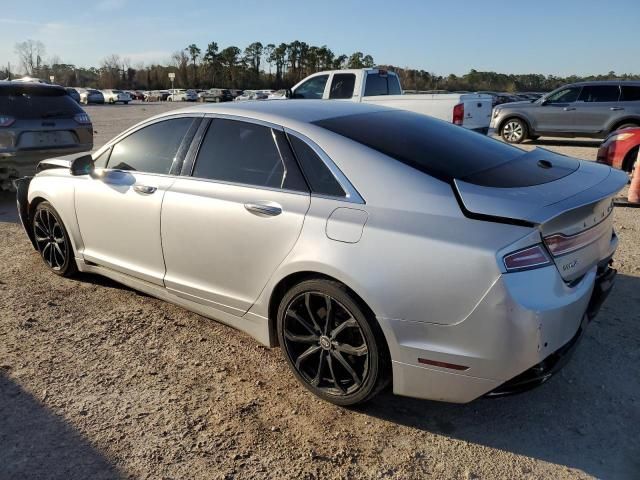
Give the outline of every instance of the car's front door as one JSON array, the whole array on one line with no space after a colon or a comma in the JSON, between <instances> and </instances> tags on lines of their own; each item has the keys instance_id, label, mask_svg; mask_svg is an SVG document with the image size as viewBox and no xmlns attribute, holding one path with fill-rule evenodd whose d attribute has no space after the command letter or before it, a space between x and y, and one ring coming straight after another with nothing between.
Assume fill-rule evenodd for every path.
<instances>
[{"instance_id":1,"label":"car's front door","mask_svg":"<svg viewBox=\"0 0 640 480\"><path fill-rule=\"evenodd\" d=\"M583 133L589 135L604 132L609 124L612 117L620 116L625 113L623 106L619 103L620 89L619 85L588 85L583 87L578 101L575 105L576 123L576 132Z\"/></svg>"},{"instance_id":2,"label":"car's front door","mask_svg":"<svg viewBox=\"0 0 640 480\"><path fill-rule=\"evenodd\" d=\"M537 132L560 133L569 133L574 131L575 127L575 105L581 91L581 87L569 87L552 94L548 97L532 111L535 122L535 129Z\"/></svg>"},{"instance_id":3,"label":"car's front door","mask_svg":"<svg viewBox=\"0 0 640 480\"><path fill-rule=\"evenodd\" d=\"M310 201L310 195L304 179L292 157L282 129L275 126L222 118L213 118L200 146L190 175L178 178L165 194L162 210L162 243L166 268L165 285L177 295L237 315L244 314L259 295L269 278L293 247L299 236Z\"/></svg>"},{"instance_id":4,"label":"car's front door","mask_svg":"<svg viewBox=\"0 0 640 480\"><path fill-rule=\"evenodd\" d=\"M97 169L95 175L78 177L75 193L75 205L78 222L84 246L82 253L84 260L125 273L162 286L165 270L161 244L160 227L160 215L163 196L176 177L171 175L177 159L181 156L181 146L197 120L191 117L180 117L158 121L133 132L117 142L97 160L98 165L107 167Z\"/></svg>"}]
</instances>

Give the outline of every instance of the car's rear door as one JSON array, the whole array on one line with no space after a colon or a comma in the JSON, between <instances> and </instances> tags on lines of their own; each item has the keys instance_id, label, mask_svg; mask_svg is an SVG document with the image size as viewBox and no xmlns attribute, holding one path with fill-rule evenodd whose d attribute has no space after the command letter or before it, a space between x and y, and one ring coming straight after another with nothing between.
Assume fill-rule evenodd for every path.
<instances>
[{"instance_id":1,"label":"car's rear door","mask_svg":"<svg viewBox=\"0 0 640 480\"><path fill-rule=\"evenodd\" d=\"M167 191L162 208L162 244L166 266L165 286L177 295L237 315L244 314L259 295L271 275L295 245L310 203L310 195L303 176L291 154L282 129L278 126L242 119L217 117L211 119L200 143L192 148L193 167L185 163L184 175L175 181Z\"/></svg>"},{"instance_id":2,"label":"car's rear door","mask_svg":"<svg viewBox=\"0 0 640 480\"><path fill-rule=\"evenodd\" d=\"M176 178L173 174L181 168L180 161L184 156L183 146L188 146L189 140L201 119L188 116L178 116L153 122L116 141L109 151L103 153L97 160L98 171L96 175L79 177L76 183L75 204L78 222L84 245L83 257L87 261L128 274L162 286L165 269L162 251L160 231L160 213L164 195Z\"/></svg>"},{"instance_id":3,"label":"car's rear door","mask_svg":"<svg viewBox=\"0 0 640 480\"><path fill-rule=\"evenodd\" d=\"M575 131L589 135L605 131L607 127L611 122L612 117L617 117L624 113L624 107L619 103L620 91L620 87L617 85L587 85L583 87L580 95L575 105L575 110L576 126Z\"/></svg>"}]
</instances>

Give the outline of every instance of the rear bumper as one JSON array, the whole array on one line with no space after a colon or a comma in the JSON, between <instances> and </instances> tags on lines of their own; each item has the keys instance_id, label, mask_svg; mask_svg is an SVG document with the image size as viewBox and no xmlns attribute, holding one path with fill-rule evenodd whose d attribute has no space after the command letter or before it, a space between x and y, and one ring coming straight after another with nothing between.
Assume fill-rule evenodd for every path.
<instances>
[{"instance_id":1,"label":"rear bumper","mask_svg":"<svg viewBox=\"0 0 640 480\"><path fill-rule=\"evenodd\" d=\"M607 266L598 274L587 310L583 317L581 324L576 333L567 343L547 357L541 362L503 384L486 395L488 397L497 397L521 393L534 388L544 383L563 368L567 364L580 341L589 323L597 314L600 308L608 296L614 284L617 271Z\"/></svg>"},{"instance_id":2,"label":"rear bumper","mask_svg":"<svg viewBox=\"0 0 640 480\"><path fill-rule=\"evenodd\" d=\"M499 396L526 390L545 382L567 362L589 322L596 314L612 288L616 272L605 263L605 267L591 269L578 284L569 286L563 282L556 268L552 267L513 274L502 275L466 319L455 325L444 325L397 320L379 319L390 349L392 360L394 394L465 404L483 395ZM418 358L437 363L427 366Z\"/></svg>"}]
</instances>

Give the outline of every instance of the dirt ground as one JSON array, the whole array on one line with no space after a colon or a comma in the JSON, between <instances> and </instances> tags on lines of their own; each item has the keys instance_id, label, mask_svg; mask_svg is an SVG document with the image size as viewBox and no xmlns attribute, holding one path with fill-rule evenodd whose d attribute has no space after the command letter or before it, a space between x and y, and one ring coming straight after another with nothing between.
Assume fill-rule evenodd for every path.
<instances>
[{"instance_id":1,"label":"dirt ground","mask_svg":"<svg viewBox=\"0 0 640 480\"><path fill-rule=\"evenodd\" d=\"M481 399L463 406L395 397L389 391L359 409L342 409L318 400L296 383L278 349L267 350L245 335L180 308L146 296L99 277L85 275L65 280L47 272L15 220L13 198L5 194L0 202L0 479L211 479L422 478L487 479L580 479L584 478L637 479L640 473L640 209L615 209L615 222L621 243L615 262L620 274L614 291L589 329L570 363L555 378L532 392L496 400ZM96 145L100 145L122 129L172 105L133 105L87 108L97 130ZM536 145L593 161L596 142L540 140Z\"/></svg>"}]
</instances>

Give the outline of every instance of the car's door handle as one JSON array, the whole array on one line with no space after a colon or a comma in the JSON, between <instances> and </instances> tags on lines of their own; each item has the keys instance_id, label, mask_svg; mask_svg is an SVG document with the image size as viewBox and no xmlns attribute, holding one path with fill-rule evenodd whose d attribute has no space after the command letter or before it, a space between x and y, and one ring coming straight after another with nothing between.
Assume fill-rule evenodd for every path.
<instances>
[{"instance_id":1,"label":"car's door handle","mask_svg":"<svg viewBox=\"0 0 640 480\"><path fill-rule=\"evenodd\" d=\"M259 216L276 216L282 214L282 207L274 202L258 202L256 203L245 203L244 205L245 209L251 213L255 214Z\"/></svg>"},{"instance_id":2,"label":"car's door handle","mask_svg":"<svg viewBox=\"0 0 640 480\"><path fill-rule=\"evenodd\" d=\"M134 185L134 190L139 193L149 195L149 194L153 194L157 189L156 187L144 185Z\"/></svg>"},{"instance_id":3,"label":"car's door handle","mask_svg":"<svg viewBox=\"0 0 640 480\"><path fill-rule=\"evenodd\" d=\"M574 107L564 107L564 109L562 110L567 111L572 111L577 109Z\"/></svg>"},{"instance_id":4,"label":"car's door handle","mask_svg":"<svg viewBox=\"0 0 640 480\"><path fill-rule=\"evenodd\" d=\"M622 107L610 107L610 110L613 111L622 111L625 109Z\"/></svg>"}]
</instances>

